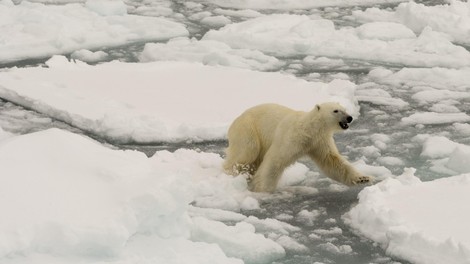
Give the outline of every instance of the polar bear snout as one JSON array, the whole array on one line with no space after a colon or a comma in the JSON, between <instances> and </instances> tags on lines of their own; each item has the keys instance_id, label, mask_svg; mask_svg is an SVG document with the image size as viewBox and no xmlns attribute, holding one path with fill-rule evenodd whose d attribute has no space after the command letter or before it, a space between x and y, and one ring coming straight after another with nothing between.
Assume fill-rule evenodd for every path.
<instances>
[{"instance_id":1,"label":"polar bear snout","mask_svg":"<svg viewBox=\"0 0 470 264\"><path fill-rule=\"evenodd\" d=\"M339 123L340 127L344 130L348 129L349 127L349 123L351 123L353 119L351 116L347 116L344 118Z\"/></svg>"}]
</instances>

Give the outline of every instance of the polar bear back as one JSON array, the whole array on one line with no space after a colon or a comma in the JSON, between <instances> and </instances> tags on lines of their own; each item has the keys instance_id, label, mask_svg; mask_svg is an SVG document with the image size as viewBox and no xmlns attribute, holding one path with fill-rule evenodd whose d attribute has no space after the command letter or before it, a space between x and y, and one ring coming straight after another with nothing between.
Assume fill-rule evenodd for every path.
<instances>
[{"instance_id":1,"label":"polar bear back","mask_svg":"<svg viewBox=\"0 0 470 264\"><path fill-rule=\"evenodd\" d=\"M276 131L279 127L279 125L287 116L294 115L298 115L303 112L294 110L284 106L272 103L268 104L263 104L255 106L247 110L235 120L229 129L228 134L228 138L236 138L239 131L245 130L249 128L253 129L252 133L259 141L262 154L269 148L272 142ZM289 118L290 121L297 118Z\"/></svg>"}]
</instances>

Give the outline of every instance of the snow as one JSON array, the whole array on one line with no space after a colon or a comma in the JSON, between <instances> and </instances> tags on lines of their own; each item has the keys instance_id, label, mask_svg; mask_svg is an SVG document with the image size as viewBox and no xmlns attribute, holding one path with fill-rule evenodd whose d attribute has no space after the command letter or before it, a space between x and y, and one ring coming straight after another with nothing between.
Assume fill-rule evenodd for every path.
<instances>
[{"instance_id":1,"label":"snow","mask_svg":"<svg viewBox=\"0 0 470 264\"><path fill-rule=\"evenodd\" d=\"M456 1L449 1L449 4L444 5L428 6L414 2L402 3L393 11L387 10L381 10L377 8L371 8L364 11L358 10L353 12L353 17L362 22L379 21L389 21L404 24L418 34L428 27L436 31L443 32L452 41L468 44L470 43L470 6L467 2L455 0Z\"/></svg>"},{"instance_id":2,"label":"snow","mask_svg":"<svg viewBox=\"0 0 470 264\"><path fill-rule=\"evenodd\" d=\"M437 159L441 159L441 161L434 165L433 169L440 171L448 171L448 169L452 170L454 175L457 173L470 173L470 146L463 144L458 143L451 140L444 136L440 136L418 135L414 139L422 144L422 149L421 156L430 158L435 160Z\"/></svg>"},{"instance_id":3,"label":"snow","mask_svg":"<svg viewBox=\"0 0 470 264\"><path fill-rule=\"evenodd\" d=\"M456 68L470 65L470 53L463 47L454 45L441 33L434 31L430 28L426 28L417 36L403 25L390 22L372 22L355 28L345 27L337 29L332 20L318 19L313 19L305 15L274 14L260 17L238 23L228 25L218 30L212 30L204 35L203 40L216 40L224 42L234 48L256 49L266 53L283 57L304 55L323 56L337 58L355 59L417 67L441 67Z\"/></svg>"},{"instance_id":4,"label":"snow","mask_svg":"<svg viewBox=\"0 0 470 264\"><path fill-rule=\"evenodd\" d=\"M231 20L228 18L224 16L220 15L221 16L216 16L206 17L202 19L201 20L200 22L205 25L215 28L218 28L226 25L231 23Z\"/></svg>"},{"instance_id":5,"label":"snow","mask_svg":"<svg viewBox=\"0 0 470 264\"><path fill-rule=\"evenodd\" d=\"M351 226L367 237L379 243L390 254L397 257L406 259L414 263L424 263L428 264L439 263L466 263L470 261L470 230L466 227L470 219L470 210L464 201L469 200L470 174L465 174L436 180L428 182L421 182L414 174L415 169L409 169L402 175L395 178L390 178L382 182L364 189L359 195L359 204L350 210L343 218Z\"/></svg>"},{"instance_id":6,"label":"snow","mask_svg":"<svg viewBox=\"0 0 470 264\"><path fill-rule=\"evenodd\" d=\"M83 49L75 51L71 54L71 58L85 62L90 63L95 63L101 61L102 61L108 58L108 54L106 52L102 51L98 51L94 52L89 50Z\"/></svg>"},{"instance_id":7,"label":"snow","mask_svg":"<svg viewBox=\"0 0 470 264\"><path fill-rule=\"evenodd\" d=\"M154 245L173 245L172 253L166 252L165 246L153 248L154 256L158 257L174 255L169 260L184 252L184 256L179 263L208 263L199 256L201 250L214 254L214 263L238 263L226 257L221 250L205 244L188 241L192 223L186 211L192 196L188 183L178 179L188 174L162 170L141 152L111 150L90 139L58 129L53 129L22 136L15 136L0 142L1 189L2 197L0 204L3 216L0 221L0 257L3 263L19 261L39 263L37 255L47 256L57 262L63 261L62 256L69 258L73 257L87 259L91 261L109 260L118 258L129 263L137 263L142 254L132 247L143 240L153 240ZM26 160L28 166L23 165Z\"/></svg>"},{"instance_id":8,"label":"snow","mask_svg":"<svg viewBox=\"0 0 470 264\"><path fill-rule=\"evenodd\" d=\"M109 1L101 0L87 1L85 6L78 4L54 5L47 5L23 1L18 5L14 5L10 0L1 0L0 5L0 29L2 33L0 37L0 61L4 63L33 58L42 58L58 54L65 54L81 49L97 49L109 46L116 46L141 41L151 41L165 40L179 36L185 36L189 34L184 25L162 18L128 15L123 1Z\"/></svg>"},{"instance_id":9,"label":"snow","mask_svg":"<svg viewBox=\"0 0 470 264\"><path fill-rule=\"evenodd\" d=\"M79 0L0 0L0 63L18 66L0 70L0 230L0 262L5 264L148 263L212 263L223 264L296 262L309 263L331 263L364 258L356 252L380 252L369 263L394 263L397 259L418 263L470 263L470 211L466 203L470 197L470 114L468 110L470 95L470 3L456 0L433 6L398 0L289 0L199 0L195 1ZM307 111L322 101L339 101L355 118L359 116L359 101L371 119L358 124L364 126L348 131L338 142L347 145L345 153L361 173L376 177L372 186L350 188L322 177L307 164L296 163L285 171L275 194L257 194L249 191L245 176L228 176L222 170L223 158L218 154L182 148L195 142L224 140L228 126L242 111L256 104L272 102ZM151 158L137 151L123 151L81 135L46 127L61 127L113 143L134 144L165 144L179 149L157 151ZM353 236L344 223L386 250L378 251L361 237ZM45 65L30 67L29 59L52 57ZM105 62L116 58L140 63ZM132 58L115 55L121 51L130 51ZM419 171L403 168L418 165ZM348 210L341 220L337 215ZM356 205L355 196L359 191L359 201Z\"/></svg>"},{"instance_id":10,"label":"snow","mask_svg":"<svg viewBox=\"0 0 470 264\"><path fill-rule=\"evenodd\" d=\"M406 125L411 125L422 124L426 125L435 124L444 124L460 122L470 122L470 116L465 113L445 113L425 112L420 113L415 113L407 117L402 118L402 123Z\"/></svg>"},{"instance_id":11,"label":"snow","mask_svg":"<svg viewBox=\"0 0 470 264\"><path fill-rule=\"evenodd\" d=\"M233 68L204 66L197 63L173 62L160 62L137 64L114 62L91 66L81 63L68 62L65 58L58 56L47 62L49 68L38 67L32 68L10 69L0 73L0 96L18 104L38 111L109 140L121 142L149 142L223 139L230 123L246 109L257 104L269 102L279 103L296 109L310 111L316 103L327 101L337 101L346 107L350 114L357 117L358 113L358 106L353 96L355 85L349 81L335 80L328 84L309 82L278 73L265 73ZM200 98L196 103L193 98Z\"/></svg>"},{"instance_id":12,"label":"snow","mask_svg":"<svg viewBox=\"0 0 470 264\"><path fill-rule=\"evenodd\" d=\"M140 62L163 61L177 61L200 62L206 65L217 65L235 67L264 71L277 70L284 64L274 57L266 55L259 51L246 49L233 49L225 43L216 41L204 40L199 41L195 39L181 38L175 38L166 43L147 43L144 49L140 55Z\"/></svg>"},{"instance_id":13,"label":"snow","mask_svg":"<svg viewBox=\"0 0 470 264\"><path fill-rule=\"evenodd\" d=\"M335 254L351 254L353 251L350 245L343 245L337 246L330 242L327 243L318 245L320 246L319 247L325 250Z\"/></svg>"},{"instance_id":14,"label":"snow","mask_svg":"<svg viewBox=\"0 0 470 264\"><path fill-rule=\"evenodd\" d=\"M69 263L71 257L97 262L102 261L109 263L138 263L165 260L165 263L244 263L269 263L284 256L285 251L282 246L259 233L272 232L287 235L300 229L275 219L261 219L236 213L248 199L253 201L244 178L224 175L221 168L222 158L216 154L180 149L175 152L161 151L149 158L140 152L109 149L86 137L57 129L51 129L16 137L0 130L0 165L2 169L0 190L2 197L0 204L4 216L0 221L0 258L4 264L19 261L39 263ZM198 207L198 201L202 198L215 201L229 198L239 204L238 209L227 205L220 209ZM239 221L234 227L220 221Z\"/></svg>"},{"instance_id":15,"label":"snow","mask_svg":"<svg viewBox=\"0 0 470 264\"><path fill-rule=\"evenodd\" d=\"M385 3L397 3L407 1L405 0L353 0L349 1L333 0L318 0L314 1L304 0L258 0L254 1L240 0L199 0L200 2L204 2L214 4L224 8L247 9L251 9L284 10L307 9L317 8L321 7L338 6L370 5Z\"/></svg>"},{"instance_id":16,"label":"snow","mask_svg":"<svg viewBox=\"0 0 470 264\"><path fill-rule=\"evenodd\" d=\"M270 263L275 260L284 257L285 251L283 247L273 241L266 238L262 235L254 233L255 231L254 227L250 224L244 222L238 223L234 226L228 226L222 223L202 218L193 218L194 227L191 233L191 237L196 241L202 241L210 243L215 243L221 247L227 255L243 259L247 263Z\"/></svg>"}]
</instances>

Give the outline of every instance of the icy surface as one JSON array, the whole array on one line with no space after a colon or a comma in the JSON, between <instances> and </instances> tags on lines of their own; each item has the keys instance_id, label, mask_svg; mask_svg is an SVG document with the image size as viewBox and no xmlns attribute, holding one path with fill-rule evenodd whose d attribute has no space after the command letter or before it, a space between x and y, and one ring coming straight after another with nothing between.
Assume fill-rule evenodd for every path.
<instances>
[{"instance_id":1,"label":"icy surface","mask_svg":"<svg viewBox=\"0 0 470 264\"><path fill-rule=\"evenodd\" d=\"M150 43L146 44L144 49L140 56L140 61L144 62L155 61L178 61L201 62L206 65L218 65L244 68L263 71L272 70L277 70L284 64L276 58L266 55L259 51L246 49L233 49L228 45L222 42L207 40L197 41L196 39L180 38L175 38L166 43Z\"/></svg>"},{"instance_id":2,"label":"icy surface","mask_svg":"<svg viewBox=\"0 0 470 264\"><path fill-rule=\"evenodd\" d=\"M465 263L469 262L467 200L469 191L470 137L469 6L468 2L439 0L408 2L373 0L355 1L257 0L151 1L59 0L7 1L0 1L0 29L4 34L0 38L0 61L0 161L2 184L0 239L0 263L12 264L143 263L272 263L281 264L342 263ZM249 193L245 177L226 176L221 169L226 129L234 117L253 104L274 101L307 111L320 100L337 100L346 105L356 118L347 132L335 136L339 151L362 173L375 176L377 185L363 190L363 186L347 187L324 177L312 161L304 158L286 170L275 194ZM65 55L72 63L61 57L48 58L57 54ZM84 135L92 136L101 143L88 139ZM115 149L134 149L138 152Z\"/></svg>"},{"instance_id":3,"label":"icy surface","mask_svg":"<svg viewBox=\"0 0 470 264\"><path fill-rule=\"evenodd\" d=\"M4 197L0 203L4 217L0 221L0 259L5 263L28 262L45 258L51 261L66 261L72 257L92 261L105 261L109 263L141 263L145 261L164 261L168 263L243 263L225 256L240 258L247 263L269 263L284 256L285 252L282 246L254 231L262 227L276 228L274 220L262 220L241 222L234 226L228 226L218 221L239 221L245 219L242 215L227 210L238 211L240 206L250 195L244 178L224 175L221 167L222 159L219 155L180 149L175 154L163 150L150 159L140 152L109 149L88 138L58 129L51 129L22 136L14 136L0 130L0 158L2 184L0 189ZM216 202L231 200L235 206L224 204L219 210L190 207L189 203L193 201L198 205L200 200ZM282 224L286 230L299 230L287 224ZM152 243L152 247L147 249L144 243ZM22 166L26 160L29 166Z\"/></svg>"},{"instance_id":4,"label":"icy surface","mask_svg":"<svg viewBox=\"0 0 470 264\"><path fill-rule=\"evenodd\" d=\"M345 221L368 237L380 243L386 250L390 254L408 259L414 263L467 263L470 259L470 234L468 228L464 228L470 220L470 210L465 202L469 197L470 174L466 174L427 182L422 182L413 175L414 170L410 169L395 179L388 179L374 186L365 188L359 195L359 204L344 216Z\"/></svg>"},{"instance_id":5,"label":"icy surface","mask_svg":"<svg viewBox=\"0 0 470 264\"><path fill-rule=\"evenodd\" d=\"M353 16L357 19L363 22L368 21L391 21L401 23L405 25L417 33L423 31L425 28L430 27L437 31L444 33L450 40L466 44L470 44L470 5L468 2L455 0L456 1L449 1L449 4L430 7L423 4L412 2L400 4L394 11L385 10L381 10L377 8L371 8L364 11L357 10L353 12Z\"/></svg>"},{"instance_id":6,"label":"icy surface","mask_svg":"<svg viewBox=\"0 0 470 264\"><path fill-rule=\"evenodd\" d=\"M333 0L318 0L314 1L304 0L258 0L254 1L242 0L195 0L197 1L211 3L225 8L248 9L288 10L303 9L307 9L323 7L336 6L343 6L366 5L371 5L383 3L395 3L404 2L408 0L353 0L349 1Z\"/></svg>"},{"instance_id":7,"label":"icy surface","mask_svg":"<svg viewBox=\"0 0 470 264\"><path fill-rule=\"evenodd\" d=\"M356 59L418 67L435 67L440 66L452 68L470 65L470 54L465 48L452 44L446 37L430 28L426 28L416 36L411 30L400 24L388 22L374 22L355 28L343 28L337 29L331 20L319 19L313 19L304 15L293 15L277 14L256 18L242 22L228 25L217 31L211 30L204 36L204 40L216 40L225 42L233 48L243 48L256 49L280 56L295 56L304 55L325 56L337 58Z\"/></svg>"},{"instance_id":8,"label":"icy surface","mask_svg":"<svg viewBox=\"0 0 470 264\"><path fill-rule=\"evenodd\" d=\"M337 80L329 84L308 82L278 73L266 73L230 68L205 66L195 63L171 62L161 62L142 64L130 64L115 62L92 66L81 63L68 62L66 58L58 56L48 61L48 68L11 69L0 73L0 96L16 103L46 114L101 137L120 142L147 142L197 140L214 140L223 139L231 121L249 107L266 102L279 103L300 110L310 111L316 103L327 101L336 101L342 103L354 117L358 115L358 105L352 96L356 86L349 81ZM195 101L202 94L210 95ZM135 85L135 78L139 79L139 85ZM109 80L104 84L103 79Z\"/></svg>"},{"instance_id":9,"label":"icy surface","mask_svg":"<svg viewBox=\"0 0 470 264\"><path fill-rule=\"evenodd\" d=\"M111 261L117 257L128 263L138 263L138 259L147 260L182 260L170 263L207 263L207 259L202 258L201 250L213 255L212 263L241 263L227 258L219 248L203 243L194 243L188 240L193 223L187 213L188 203L194 198L189 183L182 179L190 175L166 170L140 152L113 150L104 147L90 139L57 129L52 129L22 136L11 137L0 142L0 162L2 169L2 184L0 188L3 197L0 202L3 216L0 222L0 258L2 263L32 262L37 263L58 263L62 260L69 264L70 258L79 258L89 261ZM142 247L135 246L150 241L157 246L149 256L145 255ZM171 253L167 251L165 245L171 245ZM41 262L42 257L51 262ZM29 166L23 165L26 160Z\"/></svg>"},{"instance_id":10,"label":"icy surface","mask_svg":"<svg viewBox=\"0 0 470 264\"><path fill-rule=\"evenodd\" d=\"M162 18L128 15L126 7L122 1L88 1L85 6L78 4L56 5L46 5L21 1L20 5L15 5L9 0L1 0L0 5L0 29L2 33L0 37L0 61L4 63L31 58L42 58L56 54L65 54L81 49L97 49L107 46L116 46L139 41L164 40L178 36L185 36L189 34L184 25Z\"/></svg>"}]
</instances>

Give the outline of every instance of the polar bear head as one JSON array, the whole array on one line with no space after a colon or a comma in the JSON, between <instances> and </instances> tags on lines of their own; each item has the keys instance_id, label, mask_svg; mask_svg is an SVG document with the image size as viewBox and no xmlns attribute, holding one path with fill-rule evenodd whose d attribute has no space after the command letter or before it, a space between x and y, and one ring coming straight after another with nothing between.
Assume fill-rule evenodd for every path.
<instances>
[{"instance_id":1,"label":"polar bear head","mask_svg":"<svg viewBox=\"0 0 470 264\"><path fill-rule=\"evenodd\" d=\"M349 128L349 124L353 121L353 117L349 115L346 111L346 109L339 104L334 102L325 102L327 103L317 104L314 110L325 125L333 131L335 132L345 130Z\"/></svg>"}]
</instances>

